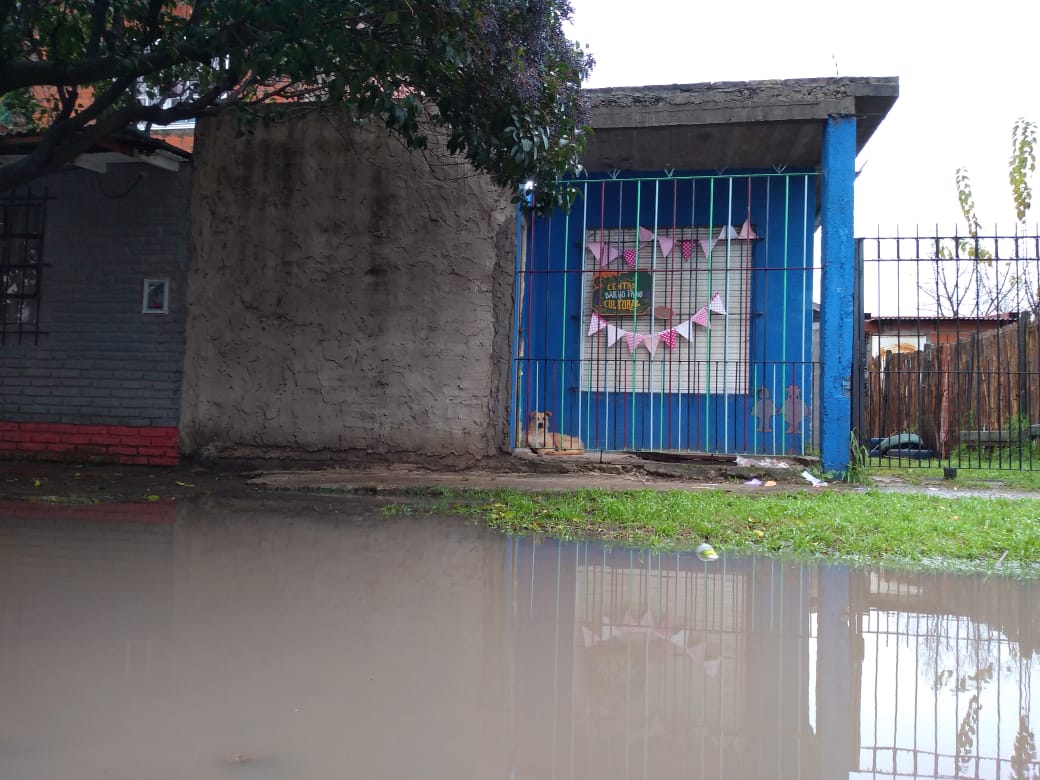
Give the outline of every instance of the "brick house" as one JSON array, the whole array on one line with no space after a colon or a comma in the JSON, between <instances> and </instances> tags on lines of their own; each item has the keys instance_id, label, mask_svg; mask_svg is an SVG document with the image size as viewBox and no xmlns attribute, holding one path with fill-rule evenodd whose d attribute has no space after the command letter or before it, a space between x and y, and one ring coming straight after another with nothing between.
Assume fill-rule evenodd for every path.
<instances>
[{"instance_id":1,"label":"brick house","mask_svg":"<svg viewBox=\"0 0 1040 780\"><path fill-rule=\"evenodd\" d=\"M190 154L138 133L123 133L104 146L80 157L74 165L32 183L31 187L0 195L0 456L82 459L158 465L176 463L185 321L184 301L188 254L188 211L191 177ZM0 138L0 157L24 154L36 140L30 136Z\"/></svg>"}]
</instances>

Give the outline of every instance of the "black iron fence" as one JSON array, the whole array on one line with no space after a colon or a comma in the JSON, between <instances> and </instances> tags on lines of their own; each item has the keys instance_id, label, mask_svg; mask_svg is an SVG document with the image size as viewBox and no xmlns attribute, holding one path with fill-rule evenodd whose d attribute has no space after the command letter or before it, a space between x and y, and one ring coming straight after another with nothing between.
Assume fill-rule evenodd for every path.
<instances>
[{"instance_id":1,"label":"black iron fence","mask_svg":"<svg viewBox=\"0 0 1040 780\"><path fill-rule=\"evenodd\" d=\"M854 424L861 443L874 463L996 469L1040 469L1040 340L1037 332L1040 297L1040 235L917 235L858 239L861 270L862 326L857 346L863 389L854 402Z\"/></svg>"}]
</instances>

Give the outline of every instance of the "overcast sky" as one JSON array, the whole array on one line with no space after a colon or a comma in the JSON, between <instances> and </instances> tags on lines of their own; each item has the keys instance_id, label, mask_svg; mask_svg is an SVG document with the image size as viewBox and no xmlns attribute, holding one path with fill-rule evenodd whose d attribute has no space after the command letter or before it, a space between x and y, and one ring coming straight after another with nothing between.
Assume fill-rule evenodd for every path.
<instances>
[{"instance_id":1,"label":"overcast sky","mask_svg":"<svg viewBox=\"0 0 1040 780\"><path fill-rule=\"evenodd\" d=\"M827 0L795 0L785 3L750 0L730 4L657 0L571 0L575 12L570 37L589 46L598 63L586 87L598 87L834 76L897 76L901 96L858 159L856 218L858 236L910 229L917 224L951 230L960 219L954 179L958 166L969 167L981 222L1012 227L1014 218L1007 178L1011 126L1021 115L1040 123L1040 90L1035 79L1040 69L1036 38L1040 23L1040 3L1035 0L987 0L981 3L880 0L852 4ZM1030 221L1040 221L1040 191Z\"/></svg>"}]
</instances>

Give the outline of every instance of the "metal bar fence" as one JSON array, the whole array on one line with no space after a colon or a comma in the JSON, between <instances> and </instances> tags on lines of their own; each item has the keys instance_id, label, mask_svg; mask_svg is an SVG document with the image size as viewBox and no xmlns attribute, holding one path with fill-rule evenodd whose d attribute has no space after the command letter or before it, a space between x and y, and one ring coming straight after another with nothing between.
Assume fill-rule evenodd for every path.
<instances>
[{"instance_id":1,"label":"metal bar fence","mask_svg":"<svg viewBox=\"0 0 1040 780\"><path fill-rule=\"evenodd\" d=\"M863 339L860 345L863 397L858 413L860 441L875 464L1023 470L1040 468L1040 341L1038 335L1040 296L1040 234L949 235L915 233L911 236L860 238Z\"/></svg>"},{"instance_id":2,"label":"metal bar fence","mask_svg":"<svg viewBox=\"0 0 1040 780\"><path fill-rule=\"evenodd\" d=\"M586 449L728 453L808 454L814 449L813 382L816 375L813 242L816 188L814 172L725 175L601 176L575 182L581 197L569 213L525 219L517 270L519 311L514 362L515 391L512 423L515 447L529 446L527 428L532 412L550 413L553 432L574 436Z\"/></svg>"}]
</instances>

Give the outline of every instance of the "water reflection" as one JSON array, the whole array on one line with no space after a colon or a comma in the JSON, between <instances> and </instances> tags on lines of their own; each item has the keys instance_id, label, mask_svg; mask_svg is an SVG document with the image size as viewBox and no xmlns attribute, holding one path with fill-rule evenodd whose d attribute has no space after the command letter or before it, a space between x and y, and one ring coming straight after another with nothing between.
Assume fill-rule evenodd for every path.
<instances>
[{"instance_id":1,"label":"water reflection","mask_svg":"<svg viewBox=\"0 0 1040 780\"><path fill-rule=\"evenodd\" d=\"M357 502L281 500L251 505L215 503L104 514L95 509L2 508L0 548L0 778L492 778L1031 777L1038 772L1034 731L1040 715L1030 696L1036 671L1038 584L1004 580L795 565L769 559L721 557L718 561L507 537L448 518L388 516Z\"/></svg>"}]
</instances>

